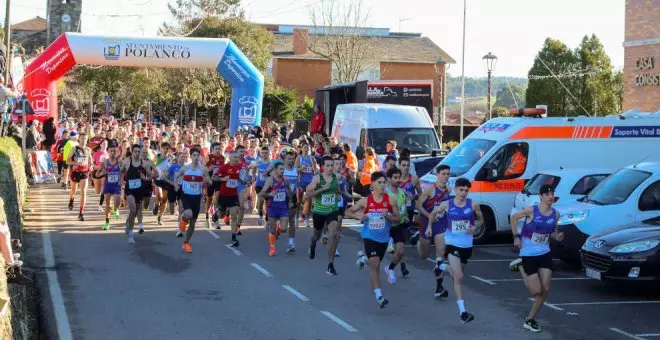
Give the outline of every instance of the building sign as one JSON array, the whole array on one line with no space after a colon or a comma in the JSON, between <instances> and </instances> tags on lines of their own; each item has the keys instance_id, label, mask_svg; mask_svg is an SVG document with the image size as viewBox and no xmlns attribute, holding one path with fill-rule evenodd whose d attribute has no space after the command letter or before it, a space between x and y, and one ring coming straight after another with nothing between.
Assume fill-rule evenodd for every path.
<instances>
[{"instance_id":1,"label":"building sign","mask_svg":"<svg viewBox=\"0 0 660 340\"><path fill-rule=\"evenodd\" d=\"M660 126L621 126L619 127L614 127L610 136L610 138L655 138L660 137Z\"/></svg>"},{"instance_id":2,"label":"building sign","mask_svg":"<svg viewBox=\"0 0 660 340\"><path fill-rule=\"evenodd\" d=\"M638 86L656 86L660 85L660 73L654 72L654 67L655 65L653 57L641 57L636 62L636 68L641 71L646 73L637 74L635 77L635 84Z\"/></svg>"},{"instance_id":3,"label":"building sign","mask_svg":"<svg viewBox=\"0 0 660 340\"><path fill-rule=\"evenodd\" d=\"M432 119L433 116L433 104L432 87L431 83L394 83L390 84L378 83L369 83L367 89L367 102L372 103L379 103L405 105L424 107Z\"/></svg>"}]
</instances>

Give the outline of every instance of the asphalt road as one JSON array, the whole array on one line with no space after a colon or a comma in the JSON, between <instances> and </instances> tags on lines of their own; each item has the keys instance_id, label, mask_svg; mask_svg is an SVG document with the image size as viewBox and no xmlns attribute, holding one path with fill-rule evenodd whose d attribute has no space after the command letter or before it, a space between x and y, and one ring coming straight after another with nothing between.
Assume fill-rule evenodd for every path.
<instances>
[{"instance_id":1,"label":"asphalt road","mask_svg":"<svg viewBox=\"0 0 660 340\"><path fill-rule=\"evenodd\" d=\"M417 256L414 248L406 248L406 261L411 272L409 280L400 278L396 285L389 285L382 274L383 292L391 303L384 309L377 308L366 270L360 273L355 266L356 252L363 247L359 234L345 221L340 246L341 257L336 260L337 277L326 275L327 247L319 244L315 261L305 255L312 229L299 227L296 238L297 254L285 254L286 236L279 238L277 257L269 257L266 233L251 215L246 218L240 247L235 251L225 246L231 237L227 225L220 230L198 229L192 240L193 254L186 254L181 251L181 239L175 238L175 218L167 215L164 226L157 226L153 214L145 212L145 234L136 236L136 245L128 245L122 228L126 210L109 231L102 231L103 215L95 210L98 196L90 193L85 223L77 222L77 197L74 212L68 211L66 192L54 185L31 187L28 206L33 210L25 216L29 247L25 256L29 266L37 268L39 288L42 293L42 325L50 338L97 339L404 339L441 338L486 339L651 339L660 337L660 326L656 321L660 311L660 291L656 289L610 287L584 277L581 271L557 262L548 306L543 308L538 318L544 332L534 335L521 327L531 303L518 273L509 271L507 262L516 257L511 246L494 244L477 247L467 268L464 293L467 309L475 315L476 320L466 325L460 321L452 290L448 299L436 300L432 295L435 285L430 262ZM446 280L445 287L451 287L451 280Z\"/></svg>"}]
</instances>

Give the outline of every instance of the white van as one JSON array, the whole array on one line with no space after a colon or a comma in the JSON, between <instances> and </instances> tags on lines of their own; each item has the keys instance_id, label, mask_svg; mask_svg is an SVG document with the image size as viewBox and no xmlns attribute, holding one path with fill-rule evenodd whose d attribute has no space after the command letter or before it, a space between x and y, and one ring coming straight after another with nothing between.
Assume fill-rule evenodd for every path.
<instances>
[{"instance_id":1,"label":"white van","mask_svg":"<svg viewBox=\"0 0 660 340\"><path fill-rule=\"evenodd\" d=\"M331 136L336 137L339 141L349 144L359 157L360 151L372 146L379 157L379 166L382 162L386 154L386 146L388 140L396 140L398 150L405 148L411 150L411 155L428 154L434 151L440 152L440 145L436 131L427 111L422 107L386 104L343 104L337 106L333 123Z\"/></svg>"},{"instance_id":2,"label":"white van","mask_svg":"<svg viewBox=\"0 0 660 340\"><path fill-rule=\"evenodd\" d=\"M573 202L558 203L554 207L560 214L558 225L559 229L564 232L564 240L559 243L555 242L551 244L554 256L568 260L579 261L579 251L589 236L620 226L660 216L660 163L645 162L620 169L609 176L595 187L583 198Z\"/></svg>"},{"instance_id":3,"label":"white van","mask_svg":"<svg viewBox=\"0 0 660 340\"><path fill-rule=\"evenodd\" d=\"M472 133L440 162L451 167L450 185L460 176L472 181L471 197L481 203L487 226L475 237L477 242L483 242L491 233L509 231L509 216L515 195L523 189L527 180L542 169L617 168L644 161L660 161L660 114L621 114L597 118L585 117L545 118L517 117L498 118L488 121ZM435 175L431 173L422 177L422 182L431 183L435 181Z\"/></svg>"}]
</instances>

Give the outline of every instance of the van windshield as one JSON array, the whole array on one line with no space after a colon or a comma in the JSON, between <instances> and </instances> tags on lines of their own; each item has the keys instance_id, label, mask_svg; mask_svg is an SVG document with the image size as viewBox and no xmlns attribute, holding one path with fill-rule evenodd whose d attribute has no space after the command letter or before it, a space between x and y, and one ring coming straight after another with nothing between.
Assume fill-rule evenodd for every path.
<instances>
[{"instance_id":1,"label":"van windshield","mask_svg":"<svg viewBox=\"0 0 660 340\"><path fill-rule=\"evenodd\" d=\"M368 145L374 148L375 152L382 155L386 153L386 145L389 140L394 140L398 143L396 149L400 151L405 148L410 150L411 154L422 154L429 153L433 150L439 150L440 148L434 128L384 128L382 129L369 129L367 134L368 136Z\"/></svg>"},{"instance_id":2,"label":"van windshield","mask_svg":"<svg viewBox=\"0 0 660 340\"><path fill-rule=\"evenodd\" d=\"M591 203L599 205L606 205L619 204L625 201L636 188L645 180L650 177L651 173L633 169L624 168L611 175L601 182L587 195L580 201L587 203Z\"/></svg>"},{"instance_id":3,"label":"van windshield","mask_svg":"<svg viewBox=\"0 0 660 340\"><path fill-rule=\"evenodd\" d=\"M495 141L482 139L474 139L466 139L461 143L445 157L441 163L442 164L450 166L450 176L453 177L461 176L473 167L496 143Z\"/></svg>"}]
</instances>

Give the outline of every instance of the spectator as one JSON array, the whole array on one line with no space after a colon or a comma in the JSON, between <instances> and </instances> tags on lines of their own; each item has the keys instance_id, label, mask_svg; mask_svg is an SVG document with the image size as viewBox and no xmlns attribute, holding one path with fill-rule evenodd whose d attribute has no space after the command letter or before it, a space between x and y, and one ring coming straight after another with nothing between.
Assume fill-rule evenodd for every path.
<instances>
[{"instance_id":1,"label":"spectator","mask_svg":"<svg viewBox=\"0 0 660 340\"><path fill-rule=\"evenodd\" d=\"M38 121L34 120L33 120L25 136L26 140L26 149L38 149L38 146L42 139L41 135L37 129L38 123Z\"/></svg>"},{"instance_id":2,"label":"spectator","mask_svg":"<svg viewBox=\"0 0 660 340\"><path fill-rule=\"evenodd\" d=\"M337 138L335 137L331 137L329 140L330 155L331 154L340 154L342 153L342 149L338 144Z\"/></svg>"},{"instance_id":3,"label":"spectator","mask_svg":"<svg viewBox=\"0 0 660 340\"><path fill-rule=\"evenodd\" d=\"M360 182L363 188L362 196L368 196L371 192L370 188L371 180L371 174L379 170L374 149L372 147L368 147L365 151L365 162L362 170L358 174L359 179L360 177Z\"/></svg>"},{"instance_id":4,"label":"spectator","mask_svg":"<svg viewBox=\"0 0 660 340\"><path fill-rule=\"evenodd\" d=\"M351 149L350 145L347 143L343 145L343 149L345 156L346 154L347 161L346 165L349 170L353 172L357 172L358 166L358 161L356 156Z\"/></svg>"},{"instance_id":5,"label":"spectator","mask_svg":"<svg viewBox=\"0 0 660 340\"><path fill-rule=\"evenodd\" d=\"M14 98L18 97L18 93L10 88L5 87L5 81L4 77L0 74L0 113L2 113L2 119L3 125L9 123L10 118L8 109L8 102L9 98Z\"/></svg>"},{"instance_id":6,"label":"spectator","mask_svg":"<svg viewBox=\"0 0 660 340\"><path fill-rule=\"evenodd\" d=\"M18 252L21 246L20 241L16 240L11 240L11 236L8 225L5 222L0 225L0 250L4 258L8 283L21 284L29 284L33 282L28 276L24 275L21 268L23 263L22 261L18 260L18 254L14 254L14 252Z\"/></svg>"},{"instance_id":7,"label":"spectator","mask_svg":"<svg viewBox=\"0 0 660 340\"><path fill-rule=\"evenodd\" d=\"M42 144L42 149L50 152L53 144L55 144L56 140L55 136L56 132L54 124L54 117L50 117L44 122L42 131L45 138Z\"/></svg>"},{"instance_id":8,"label":"spectator","mask_svg":"<svg viewBox=\"0 0 660 340\"><path fill-rule=\"evenodd\" d=\"M325 130L325 119L326 121L325 114L321 111L321 107L317 105L316 107L315 105L315 112L312 118L312 123L311 130L312 134L323 134Z\"/></svg>"}]
</instances>

